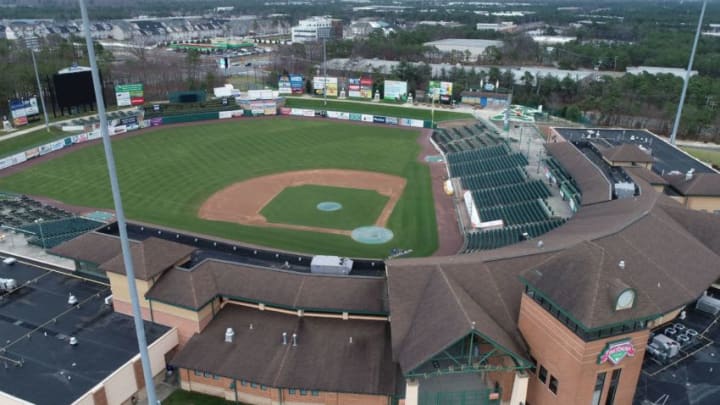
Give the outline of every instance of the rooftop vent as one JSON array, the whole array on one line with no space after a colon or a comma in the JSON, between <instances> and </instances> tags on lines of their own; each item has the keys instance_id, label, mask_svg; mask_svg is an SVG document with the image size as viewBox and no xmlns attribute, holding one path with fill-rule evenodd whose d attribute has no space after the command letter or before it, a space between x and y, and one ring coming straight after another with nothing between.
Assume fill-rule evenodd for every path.
<instances>
[{"instance_id":1,"label":"rooftop vent","mask_svg":"<svg viewBox=\"0 0 720 405\"><path fill-rule=\"evenodd\" d=\"M75 305L78 303L78 299L71 293L69 294L68 303L70 305Z\"/></svg>"},{"instance_id":2,"label":"rooftop vent","mask_svg":"<svg viewBox=\"0 0 720 405\"><path fill-rule=\"evenodd\" d=\"M231 328L227 328L225 334L225 342L228 343L232 343L233 341L234 334L235 334L233 329Z\"/></svg>"},{"instance_id":3,"label":"rooftop vent","mask_svg":"<svg viewBox=\"0 0 720 405\"><path fill-rule=\"evenodd\" d=\"M288 341L287 343L287 332L283 332L282 335L282 343L283 345L287 345Z\"/></svg>"},{"instance_id":4,"label":"rooftop vent","mask_svg":"<svg viewBox=\"0 0 720 405\"><path fill-rule=\"evenodd\" d=\"M292 346L297 346L297 334L293 333L292 336Z\"/></svg>"},{"instance_id":5,"label":"rooftop vent","mask_svg":"<svg viewBox=\"0 0 720 405\"><path fill-rule=\"evenodd\" d=\"M695 170L696 169L692 168L686 172L685 180L688 181L692 179Z\"/></svg>"},{"instance_id":6,"label":"rooftop vent","mask_svg":"<svg viewBox=\"0 0 720 405\"><path fill-rule=\"evenodd\" d=\"M352 344L353 342L353 338L351 335L349 338L349 344Z\"/></svg>"},{"instance_id":7,"label":"rooftop vent","mask_svg":"<svg viewBox=\"0 0 720 405\"><path fill-rule=\"evenodd\" d=\"M625 269L625 262L624 260L620 260L618 264L618 267L621 269Z\"/></svg>"},{"instance_id":8,"label":"rooftop vent","mask_svg":"<svg viewBox=\"0 0 720 405\"><path fill-rule=\"evenodd\" d=\"M537 243L537 247L540 249L542 249L544 245L544 242L541 240L540 239Z\"/></svg>"},{"instance_id":9,"label":"rooftop vent","mask_svg":"<svg viewBox=\"0 0 720 405\"><path fill-rule=\"evenodd\" d=\"M78 343L78 341L76 337L73 336L69 338L69 344L72 346L76 346Z\"/></svg>"}]
</instances>

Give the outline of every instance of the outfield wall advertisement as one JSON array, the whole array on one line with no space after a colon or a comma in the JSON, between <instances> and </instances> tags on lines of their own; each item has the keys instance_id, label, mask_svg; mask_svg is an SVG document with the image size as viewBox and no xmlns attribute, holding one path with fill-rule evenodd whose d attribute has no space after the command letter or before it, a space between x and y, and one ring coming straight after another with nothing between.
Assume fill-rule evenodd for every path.
<instances>
[{"instance_id":1,"label":"outfield wall advertisement","mask_svg":"<svg viewBox=\"0 0 720 405\"><path fill-rule=\"evenodd\" d=\"M278 82L278 94L283 95L287 95L292 94L292 88L290 78L289 76L281 76Z\"/></svg>"},{"instance_id":2,"label":"outfield wall advertisement","mask_svg":"<svg viewBox=\"0 0 720 405\"><path fill-rule=\"evenodd\" d=\"M39 110L36 96L24 100L20 99L14 99L9 102L10 111L14 126L22 126L28 124L28 122L35 118L39 118Z\"/></svg>"},{"instance_id":3,"label":"outfield wall advertisement","mask_svg":"<svg viewBox=\"0 0 720 405\"><path fill-rule=\"evenodd\" d=\"M144 89L143 84L139 83L135 84L116 85L115 89L117 103L117 106L131 106L141 105L145 103L144 94Z\"/></svg>"},{"instance_id":4,"label":"outfield wall advertisement","mask_svg":"<svg viewBox=\"0 0 720 405\"><path fill-rule=\"evenodd\" d=\"M433 97L437 97L436 99L444 103L450 103L452 97L453 91L453 82L435 81L429 81L428 92Z\"/></svg>"},{"instance_id":5,"label":"outfield wall advertisement","mask_svg":"<svg viewBox=\"0 0 720 405\"><path fill-rule=\"evenodd\" d=\"M407 87L407 82L403 81L398 81L386 80L384 83L384 100L407 101L408 94Z\"/></svg>"},{"instance_id":6,"label":"outfield wall advertisement","mask_svg":"<svg viewBox=\"0 0 720 405\"><path fill-rule=\"evenodd\" d=\"M329 97L338 97L338 77L313 77L313 87L315 95L323 95L323 89L326 88L326 95Z\"/></svg>"},{"instance_id":7,"label":"outfield wall advertisement","mask_svg":"<svg viewBox=\"0 0 720 405\"><path fill-rule=\"evenodd\" d=\"M355 78L348 78L348 97L357 98L372 99L372 88L373 84L372 77L367 77Z\"/></svg>"},{"instance_id":8,"label":"outfield wall advertisement","mask_svg":"<svg viewBox=\"0 0 720 405\"><path fill-rule=\"evenodd\" d=\"M289 77L291 89L292 94L303 94L304 92L303 80L303 76L299 75L290 75Z\"/></svg>"}]
</instances>

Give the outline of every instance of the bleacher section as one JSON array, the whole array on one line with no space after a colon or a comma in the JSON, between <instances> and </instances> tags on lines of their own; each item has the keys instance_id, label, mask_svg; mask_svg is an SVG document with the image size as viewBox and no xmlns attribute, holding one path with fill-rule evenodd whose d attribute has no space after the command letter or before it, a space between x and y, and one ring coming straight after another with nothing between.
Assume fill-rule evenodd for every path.
<instances>
[{"instance_id":1,"label":"bleacher section","mask_svg":"<svg viewBox=\"0 0 720 405\"><path fill-rule=\"evenodd\" d=\"M35 221L39 219L46 221L56 220L73 216L70 213L61 209L43 204L37 201L24 196L4 196L0 201L0 226L12 227L15 228Z\"/></svg>"},{"instance_id":2,"label":"bleacher section","mask_svg":"<svg viewBox=\"0 0 720 405\"><path fill-rule=\"evenodd\" d=\"M553 195L543 180L532 180L525 168L528 164L528 158L521 153L514 152L507 140L500 135L497 130L482 123L435 130L431 136L433 141L441 150L445 156L450 177L456 179L456 188L461 188L462 198L472 198L472 202L467 203L467 208L478 214L468 213L476 227L502 227L486 230L466 229L465 252L497 248L538 236L564 223L565 219L557 217L546 200ZM579 192L577 186L555 161L545 164L553 173L558 172L555 177L564 181L567 195L579 198ZM495 224L490 221L503 221Z\"/></svg>"},{"instance_id":3,"label":"bleacher section","mask_svg":"<svg viewBox=\"0 0 720 405\"><path fill-rule=\"evenodd\" d=\"M566 220L558 217L540 222L529 223L520 225L515 225L507 226L501 229L495 229L491 230L470 232L466 234L466 253L471 253L480 250L494 249L537 237L563 224Z\"/></svg>"},{"instance_id":4,"label":"bleacher section","mask_svg":"<svg viewBox=\"0 0 720 405\"><path fill-rule=\"evenodd\" d=\"M533 180L525 183L520 183L504 186L472 191L472 196L475 203L479 208L486 208L500 205L504 205L550 197L551 193L545 184L541 181L537 180Z\"/></svg>"},{"instance_id":5,"label":"bleacher section","mask_svg":"<svg viewBox=\"0 0 720 405\"><path fill-rule=\"evenodd\" d=\"M543 200L536 200L526 201L514 204L502 205L482 208L478 210L480 217L483 221L492 221L502 219L505 225L519 225L528 223L541 222L548 220L552 216L552 212Z\"/></svg>"},{"instance_id":6,"label":"bleacher section","mask_svg":"<svg viewBox=\"0 0 720 405\"><path fill-rule=\"evenodd\" d=\"M139 114L135 111L113 111L115 112L110 112L106 115L108 120L118 119L130 117ZM72 120L72 125L86 125L99 123L99 117L94 117L80 118Z\"/></svg>"},{"instance_id":7,"label":"bleacher section","mask_svg":"<svg viewBox=\"0 0 720 405\"><path fill-rule=\"evenodd\" d=\"M450 174L451 177L463 177L472 175L513 168L526 166L528 162L524 155L520 153L513 153L484 159L449 164Z\"/></svg>"},{"instance_id":8,"label":"bleacher section","mask_svg":"<svg viewBox=\"0 0 720 405\"><path fill-rule=\"evenodd\" d=\"M444 154L456 153L464 151L469 151L497 145L504 144L505 140L493 129L479 123L471 126L466 126L459 128L439 128L435 130L431 136L433 140L438 146Z\"/></svg>"},{"instance_id":9,"label":"bleacher section","mask_svg":"<svg viewBox=\"0 0 720 405\"><path fill-rule=\"evenodd\" d=\"M527 180L527 176L524 171L524 170L518 167L490 172L466 176L460 178L463 188L467 190L477 190L525 182Z\"/></svg>"},{"instance_id":10,"label":"bleacher section","mask_svg":"<svg viewBox=\"0 0 720 405\"><path fill-rule=\"evenodd\" d=\"M41 223L33 223L18 227L21 230L35 235L28 239L28 243L41 247L49 249L89 231L97 228L104 223L80 217L72 217L70 218L65 218L52 221L44 221Z\"/></svg>"}]
</instances>

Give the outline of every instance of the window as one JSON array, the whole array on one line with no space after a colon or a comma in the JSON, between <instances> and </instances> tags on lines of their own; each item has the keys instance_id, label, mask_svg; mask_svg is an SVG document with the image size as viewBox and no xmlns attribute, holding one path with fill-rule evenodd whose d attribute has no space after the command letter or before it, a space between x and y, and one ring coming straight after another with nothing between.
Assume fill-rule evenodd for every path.
<instances>
[{"instance_id":1,"label":"window","mask_svg":"<svg viewBox=\"0 0 720 405\"><path fill-rule=\"evenodd\" d=\"M305 389L300 389L300 395L306 396L307 394L307 390Z\"/></svg>"},{"instance_id":2,"label":"window","mask_svg":"<svg viewBox=\"0 0 720 405\"><path fill-rule=\"evenodd\" d=\"M268 389L267 388L265 385L261 384L260 388L264 391Z\"/></svg>"},{"instance_id":3,"label":"window","mask_svg":"<svg viewBox=\"0 0 720 405\"><path fill-rule=\"evenodd\" d=\"M613 405L621 373L621 369L616 369L612 372L610 384L606 401L605 405Z\"/></svg>"},{"instance_id":4,"label":"window","mask_svg":"<svg viewBox=\"0 0 720 405\"><path fill-rule=\"evenodd\" d=\"M312 390L311 393L312 396L319 396L319 391L317 390Z\"/></svg>"},{"instance_id":5,"label":"window","mask_svg":"<svg viewBox=\"0 0 720 405\"><path fill-rule=\"evenodd\" d=\"M296 389L294 388L290 388L292 389L288 389L289 394L292 395L296 395Z\"/></svg>"},{"instance_id":6,"label":"window","mask_svg":"<svg viewBox=\"0 0 720 405\"><path fill-rule=\"evenodd\" d=\"M198 370L194 370L194 375L197 376L202 376L202 372Z\"/></svg>"},{"instance_id":7,"label":"window","mask_svg":"<svg viewBox=\"0 0 720 405\"><path fill-rule=\"evenodd\" d=\"M220 378L220 376L218 375L213 375L213 379L215 380L219 380Z\"/></svg>"},{"instance_id":8,"label":"window","mask_svg":"<svg viewBox=\"0 0 720 405\"><path fill-rule=\"evenodd\" d=\"M531 354L530 356L530 360L532 364L532 366L530 370L532 374L536 374L537 370L537 361Z\"/></svg>"},{"instance_id":9,"label":"window","mask_svg":"<svg viewBox=\"0 0 720 405\"><path fill-rule=\"evenodd\" d=\"M245 380L241 380L241 386L247 386L247 382Z\"/></svg>"},{"instance_id":10,"label":"window","mask_svg":"<svg viewBox=\"0 0 720 405\"><path fill-rule=\"evenodd\" d=\"M212 374L208 372L204 372L203 375L203 377L208 378L212 377Z\"/></svg>"},{"instance_id":11,"label":"window","mask_svg":"<svg viewBox=\"0 0 720 405\"><path fill-rule=\"evenodd\" d=\"M597 375L594 391L592 399L592 405L600 405L600 401L602 394L603 389L606 376L606 372L602 372Z\"/></svg>"},{"instance_id":12,"label":"window","mask_svg":"<svg viewBox=\"0 0 720 405\"><path fill-rule=\"evenodd\" d=\"M256 383L252 383L251 381L250 386L252 388L257 388L257 384Z\"/></svg>"},{"instance_id":13,"label":"window","mask_svg":"<svg viewBox=\"0 0 720 405\"><path fill-rule=\"evenodd\" d=\"M558 386L558 381L552 374L550 377L549 387L550 391L554 394L557 394Z\"/></svg>"},{"instance_id":14,"label":"window","mask_svg":"<svg viewBox=\"0 0 720 405\"><path fill-rule=\"evenodd\" d=\"M546 383L547 379L547 371L544 366L540 366L538 376L539 380L544 384Z\"/></svg>"}]
</instances>

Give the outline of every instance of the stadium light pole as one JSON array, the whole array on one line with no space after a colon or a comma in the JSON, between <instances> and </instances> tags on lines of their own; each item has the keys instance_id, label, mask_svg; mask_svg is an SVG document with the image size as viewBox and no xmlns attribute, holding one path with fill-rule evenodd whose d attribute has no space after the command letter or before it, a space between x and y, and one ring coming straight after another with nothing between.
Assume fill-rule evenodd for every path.
<instances>
[{"instance_id":1,"label":"stadium light pole","mask_svg":"<svg viewBox=\"0 0 720 405\"><path fill-rule=\"evenodd\" d=\"M45 106L43 90L39 76L35 55L35 50L31 47L30 51L32 58L38 89L39 95L41 100L41 104L43 111L46 131L49 132L49 123L48 114Z\"/></svg>"},{"instance_id":2,"label":"stadium light pole","mask_svg":"<svg viewBox=\"0 0 720 405\"><path fill-rule=\"evenodd\" d=\"M136 333L149 405L158 405L149 356L147 349L147 343L142 316L139 303L134 271L128 238L125 218L112 148L109 136L107 120L99 73L92 40L90 33L90 26L87 11L84 0L78 0L81 10L83 25L94 88L94 92L96 100L100 122L100 127L110 180L111 188L117 219L123 259L125 267Z\"/></svg>"},{"instance_id":3,"label":"stadium light pole","mask_svg":"<svg viewBox=\"0 0 720 405\"><path fill-rule=\"evenodd\" d=\"M681 96L678 106L674 123L670 139L670 144L675 145L677 133L685 100L690 77L699 38L701 33L702 25L706 8L707 0L703 0L701 11L695 35L690 57L685 75Z\"/></svg>"}]
</instances>

